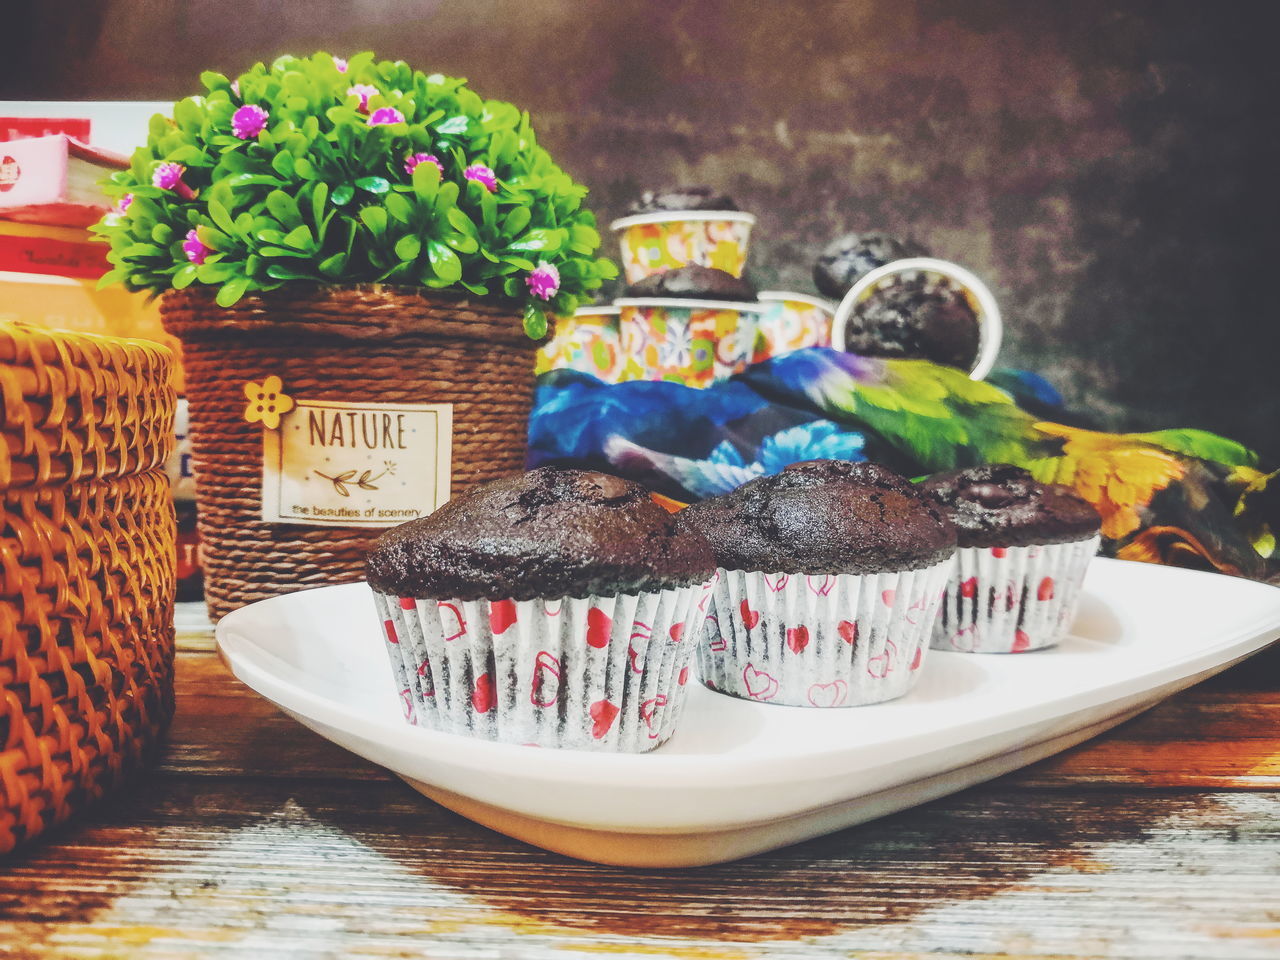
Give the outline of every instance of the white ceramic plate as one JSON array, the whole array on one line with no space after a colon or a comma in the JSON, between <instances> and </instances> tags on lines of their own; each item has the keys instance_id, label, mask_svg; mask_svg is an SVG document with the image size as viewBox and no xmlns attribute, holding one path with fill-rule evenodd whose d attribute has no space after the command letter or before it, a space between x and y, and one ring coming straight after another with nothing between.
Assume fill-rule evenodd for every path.
<instances>
[{"instance_id":1,"label":"white ceramic plate","mask_svg":"<svg viewBox=\"0 0 1280 960\"><path fill-rule=\"evenodd\" d=\"M790 844L909 807L1013 770L1089 738L1266 646L1280 635L1280 589L1240 579L1100 558L1091 565L1074 633L1055 649L1022 655L973 655L933 651L916 689L901 701L833 711L743 702L695 686L679 732L667 745L648 755L607 755L496 744L411 727L404 723L369 591L363 583L323 588L256 603L226 616L217 627L218 646L234 675L314 731L397 774L430 798L484 825L536 845L587 860L637 866L684 866L721 862Z\"/></svg>"}]
</instances>

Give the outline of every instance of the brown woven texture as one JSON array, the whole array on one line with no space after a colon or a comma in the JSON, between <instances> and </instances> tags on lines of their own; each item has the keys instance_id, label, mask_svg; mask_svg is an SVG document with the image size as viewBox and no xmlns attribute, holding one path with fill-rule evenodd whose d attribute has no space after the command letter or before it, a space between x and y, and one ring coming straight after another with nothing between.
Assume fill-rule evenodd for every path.
<instances>
[{"instance_id":1,"label":"brown woven texture","mask_svg":"<svg viewBox=\"0 0 1280 960\"><path fill-rule=\"evenodd\" d=\"M208 289L166 293L161 302L163 324L183 342L206 598L214 620L244 604L302 588L361 580L365 554L380 529L264 523L261 518L262 424L245 422L243 384L277 374L284 391L297 400L453 403L452 494L456 495L477 483L523 470L537 344L525 335L516 309L389 287L322 287L294 284L266 294L246 297L230 309L216 306Z\"/></svg>"},{"instance_id":2,"label":"brown woven texture","mask_svg":"<svg viewBox=\"0 0 1280 960\"><path fill-rule=\"evenodd\" d=\"M163 463L172 450L175 395L170 383L174 355L166 348L150 342L45 331L22 324L0 322L0 414L5 442L0 449L0 488L5 512L0 544L0 854L72 815L119 782L153 752L173 713L174 510Z\"/></svg>"}]
</instances>

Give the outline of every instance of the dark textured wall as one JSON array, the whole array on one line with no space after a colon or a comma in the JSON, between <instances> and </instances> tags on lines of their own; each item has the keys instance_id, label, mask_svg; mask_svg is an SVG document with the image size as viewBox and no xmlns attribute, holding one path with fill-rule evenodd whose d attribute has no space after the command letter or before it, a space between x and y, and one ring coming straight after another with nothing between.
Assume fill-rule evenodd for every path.
<instances>
[{"instance_id":1,"label":"dark textured wall","mask_svg":"<svg viewBox=\"0 0 1280 960\"><path fill-rule=\"evenodd\" d=\"M26 2L8 26L0 95L10 98L171 98L195 91L200 68L236 69L282 52L374 50L427 69L466 75L482 94L514 100L533 111L544 144L593 191L593 204L606 222L642 187L689 180L723 186L760 217L750 269L760 284L810 290L809 263L821 244L841 230L878 227L915 235L938 255L961 262L988 279L1001 301L1008 327L1003 363L1033 367L1112 427L1198 426L1225 431L1280 459L1280 408L1274 376L1280 345L1272 277L1280 271L1275 232L1277 58L1271 21L1277 0L1147 0L817 0L791 3L718 0L417 0L101 0Z\"/></svg>"}]
</instances>

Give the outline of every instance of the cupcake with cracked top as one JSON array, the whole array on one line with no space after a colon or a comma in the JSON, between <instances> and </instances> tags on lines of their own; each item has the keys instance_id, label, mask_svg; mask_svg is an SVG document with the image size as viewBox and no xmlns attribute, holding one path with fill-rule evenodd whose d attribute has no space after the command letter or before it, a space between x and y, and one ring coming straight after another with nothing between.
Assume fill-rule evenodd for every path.
<instances>
[{"instance_id":1,"label":"cupcake with cracked top","mask_svg":"<svg viewBox=\"0 0 1280 960\"><path fill-rule=\"evenodd\" d=\"M1027 470L1005 464L989 464L935 475L920 484L921 491L931 498L955 524L960 546L932 641L935 648L971 652L1017 653L1052 646L1064 637L1073 621L1086 569L1099 544L1100 517L1094 507L1067 486L1037 482Z\"/></svg>"},{"instance_id":2,"label":"cupcake with cracked top","mask_svg":"<svg viewBox=\"0 0 1280 960\"><path fill-rule=\"evenodd\" d=\"M757 478L726 495L695 504L678 514L679 527L703 535L714 549L718 569L712 613L708 616L698 654L703 683L725 693L757 701L803 706L830 707L869 704L902 696L913 686L924 661L940 596L956 546L955 528L910 482L878 464L820 460L793 464L776 475Z\"/></svg>"},{"instance_id":3,"label":"cupcake with cracked top","mask_svg":"<svg viewBox=\"0 0 1280 960\"><path fill-rule=\"evenodd\" d=\"M436 729L516 744L643 753L671 736L683 706L693 652L708 602L715 561L707 542L685 530L636 483L594 471L546 467L474 487L432 514L394 528L379 539L368 557L367 568L407 721Z\"/></svg>"}]
</instances>

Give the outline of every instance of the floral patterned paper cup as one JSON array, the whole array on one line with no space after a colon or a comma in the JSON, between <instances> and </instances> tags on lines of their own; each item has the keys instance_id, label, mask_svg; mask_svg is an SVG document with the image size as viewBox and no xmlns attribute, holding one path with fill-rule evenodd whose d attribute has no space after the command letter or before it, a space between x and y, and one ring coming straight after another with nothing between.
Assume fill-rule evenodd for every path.
<instances>
[{"instance_id":1,"label":"floral patterned paper cup","mask_svg":"<svg viewBox=\"0 0 1280 960\"><path fill-rule=\"evenodd\" d=\"M1087 539L1058 544L1002 547L967 547L959 549L934 630L932 646L938 649L975 653L1019 653L1053 646L1066 635L1075 616L1085 572L1101 541L1098 535Z\"/></svg>"},{"instance_id":2,"label":"floral patterned paper cup","mask_svg":"<svg viewBox=\"0 0 1280 960\"><path fill-rule=\"evenodd\" d=\"M745 267L751 229L755 222L754 215L739 211L664 211L632 215L614 221L610 228L620 234L621 252L625 279L628 285L650 275L696 263L741 277Z\"/></svg>"},{"instance_id":3,"label":"floral patterned paper cup","mask_svg":"<svg viewBox=\"0 0 1280 960\"><path fill-rule=\"evenodd\" d=\"M553 338L539 349L535 364L535 373L540 374L554 370L569 369L592 375L607 383L616 382L622 371L622 354L618 318L620 307L610 304L581 307L572 316L557 318Z\"/></svg>"},{"instance_id":4,"label":"floral patterned paper cup","mask_svg":"<svg viewBox=\"0 0 1280 960\"><path fill-rule=\"evenodd\" d=\"M763 291L758 295L763 311L759 319L753 357L753 362L759 362L806 347L831 346L831 330L836 304L822 298L805 294L782 291Z\"/></svg>"},{"instance_id":5,"label":"floral patterned paper cup","mask_svg":"<svg viewBox=\"0 0 1280 960\"><path fill-rule=\"evenodd\" d=\"M698 656L700 677L707 687L739 698L785 705L828 708L871 704L904 696L915 684L925 660L942 593L953 560L918 570L864 575L849 574L814 576L719 570L711 610L705 621Z\"/></svg>"},{"instance_id":6,"label":"floral patterned paper cup","mask_svg":"<svg viewBox=\"0 0 1280 960\"><path fill-rule=\"evenodd\" d=\"M758 318L761 308L759 304L671 298L632 298L614 301L621 309L619 321L624 364L621 380L665 380L703 388L742 371L750 364L754 348Z\"/></svg>"},{"instance_id":7,"label":"floral patterned paper cup","mask_svg":"<svg viewBox=\"0 0 1280 960\"><path fill-rule=\"evenodd\" d=\"M442 600L374 595L406 722L435 730L508 743L570 749L639 753L657 748L672 735L683 711L692 660L710 598L711 582L699 585L614 597L479 601Z\"/></svg>"}]
</instances>

